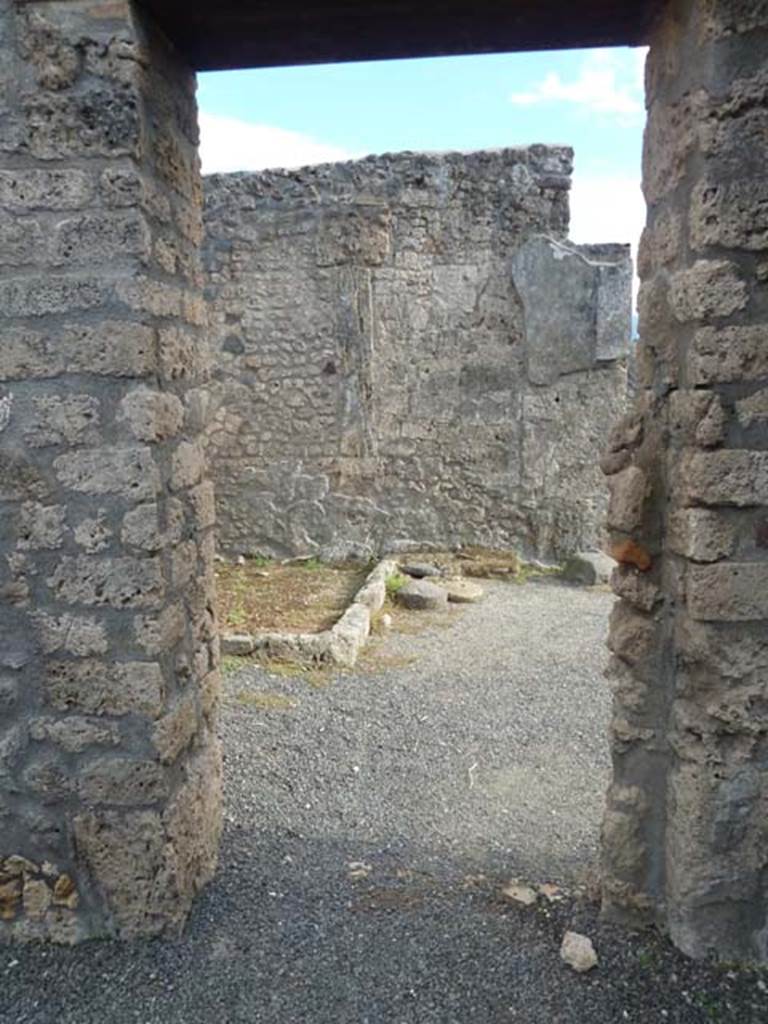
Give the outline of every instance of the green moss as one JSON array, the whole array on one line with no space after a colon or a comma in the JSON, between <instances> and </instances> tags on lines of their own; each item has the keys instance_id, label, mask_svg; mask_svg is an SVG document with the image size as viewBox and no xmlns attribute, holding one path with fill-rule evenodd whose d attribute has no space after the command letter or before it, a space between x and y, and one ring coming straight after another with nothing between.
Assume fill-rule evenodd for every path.
<instances>
[{"instance_id":1,"label":"green moss","mask_svg":"<svg viewBox=\"0 0 768 1024\"><path fill-rule=\"evenodd\" d=\"M386 592L389 597L394 597L399 591L408 581L408 577L406 575L396 572L389 575L386 579L385 584Z\"/></svg>"}]
</instances>

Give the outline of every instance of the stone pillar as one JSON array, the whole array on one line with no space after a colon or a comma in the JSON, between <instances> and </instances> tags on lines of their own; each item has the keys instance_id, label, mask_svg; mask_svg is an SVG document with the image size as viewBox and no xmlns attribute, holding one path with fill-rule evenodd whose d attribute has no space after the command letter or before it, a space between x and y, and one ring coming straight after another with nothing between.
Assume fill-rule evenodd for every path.
<instances>
[{"instance_id":1,"label":"stone pillar","mask_svg":"<svg viewBox=\"0 0 768 1024\"><path fill-rule=\"evenodd\" d=\"M0 939L74 941L98 935L142 936L176 928L183 922L193 896L214 870L219 830L220 760L213 724L218 678L212 591L213 502L198 441L205 404L204 313L198 259L202 217L193 75L128 0L13 3L0 0L0 610Z\"/></svg>"},{"instance_id":2,"label":"stone pillar","mask_svg":"<svg viewBox=\"0 0 768 1024\"><path fill-rule=\"evenodd\" d=\"M621 564L613 580L620 599L612 616L610 644L615 656L614 775L603 829L605 913L616 920L655 920L668 928L674 942L692 956L768 960L768 347L768 4L754 0L671 0L654 33L647 68L648 117L643 168L648 219L640 250L640 396L635 410L618 426L603 462L612 492L609 517L614 553Z\"/></svg>"}]
</instances>

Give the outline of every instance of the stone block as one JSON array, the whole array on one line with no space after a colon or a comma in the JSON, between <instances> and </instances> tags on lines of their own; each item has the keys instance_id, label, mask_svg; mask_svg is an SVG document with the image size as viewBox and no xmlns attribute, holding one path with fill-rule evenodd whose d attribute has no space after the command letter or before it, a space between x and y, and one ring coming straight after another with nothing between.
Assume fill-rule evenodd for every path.
<instances>
[{"instance_id":1,"label":"stone block","mask_svg":"<svg viewBox=\"0 0 768 1024\"><path fill-rule=\"evenodd\" d=\"M611 577L611 585L614 593L634 607L649 614L663 597L662 593L659 587L647 574L640 571L635 567L623 565L614 567Z\"/></svg>"},{"instance_id":2,"label":"stone block","mask_svg":"<svg viewBox=\"0 0 768 1024\"><path fill-rule=\"evenodd\" d=\"M98 553L108 547L113 534L104 509L99 509L95 516L85 518L78 523L73 531L75 542L88 553Z\"/></svg>"},{"instance_id":3,"label":"stone block","mask_svg":"<svg viewBox=\"0 0 768 1024\"><path fill-rule=\"evenodd\" d=\"M171 585L176 589L182 590L189 585L192 580L200 571L198 559L198 549L195 541L186 541L176 546L170 553L171 563Z\"/></svg>"},{"instance_id":4,"label":"stone block","mask_svg":"<svg viewBox=\"0 0 768 1024\"><path fill-rule=\"evenodd\" d=\"M159 719L153 729L152 740L161 762L165 764L173 763L196 735L199 727L197 706L194 693L183 693L169 712Z\"/></svg>"},{"instance_id":5,"label":"stone block","mask_svg":"<svg viewBox=\"0 0 768 1024\"><path fill-rule=\"evenodd\" d=\"M36 502L24 502L17 513L17 545L19 550L57 549L61 546L67 531L65 506L61 505L46 506Z\"/></svg>"},{"instance_id":6,"label":"stone block","mask_svg":"<svg viewBox=\"0 0 768 1024\"><path fill-rule=\"evenodd\" d=\"M162 767L155 761L136 760L129 757L105 756L92 759L80 772L78 789L81 799L90 804L104 804L129 805L152 804L162 800L168 796L168 784Z\"/></svg>"},{"instance_id":7,"label":"stone block","mask_svg":"<svg viewBox=\"0 0 768 1024\"><path fill-rule=\"evenodd\" d=\"M32 317L59 314L71 316L76 312L85 312L106 304L111 298L111 282L103 277L85 274L49 275L28 278L10 278L0 281L0 317Z\"/></svg>"},{"instance_id":8,"label":"stone block","mask_svg":"<svg viewBox=\"0 0 768 1024\"><path fill-rule=\"evenodd\" d=\"M448 598L447 591L425 580L419 580L411 579L397 591L397 601L405 607L410 609L427 610L438 610L447 606Z\"/></svg>"},{"instance_id":9,"label":"stone block","mask_svg":"<svg viewBox=\"0 0 768 1024\"><path fill-rule=\"evenodd\" d=\"M9 216L0 209L0 267L21 268L27 264L35 266L46 262L46 252L47 240L44 236L40 221L29 217Z\"/></svg>"},{"instance_id":10,"label":"stone block","mask_svg":"<svg viewBox=\"0 0 768 1024\"><path fill-rule=\"evenodd\" d=\"M668 522L667 541L671 550L696 562L710 562L727 557L733 552L736 542L736 533L732 520L718 512L697 508L689 508L672 512Z\"/></svg>"},{"instance_id":11,"label":"stone block","mask_svg":"<svg viewBox=\"0 0 768 1024\"><path fill-rule=\"evenodd\" d=\"M145 650L147 654L160 654L171 650L181 641L185 634L187 616L184 606L178 602L167 606L156 614L136 616L134 620L134 631L137 644Z\"/></svg>"},{"instance_id":12,"label":"stone block","mask_svg":"<svg viewBox=\"0 0 768 1024\"><path fill-rule=\"evenodd\" d=\"M212 481L205 481L189 491L187 497L192 507L195 526L197 530L205 530L215 525L216 514L214 490Z\"/></svg>"},{"instance_id":13,"label":"stone block","mask_svg":"<svg viewBox=\"0 0 768 1024\"><path fill-rule=\"evenodd\" d=\"M54 469L61 484L65 487L90 495L114 494L137 501L154 498L160 489L159 472L149 447L139 446L115 447L109 446L62 454L54 462Z\"/></svg>"},{"instance_id":14,"label":"stone block","mask_svg":"<svg viewBox=\"0 0 768 1024\"><path fill-rule=\"evenodd\" d=\"M124 516L121 537L123 544L140 548L151 552L160 550L165 544L165 533L160 523L159 514L159 506L153 502L137 506L131 510Z\"/></svg>"},{"instance_id":15,"label":"stone block","mask_svg":"<svg viewBox=\"0 0 768 1024\"><path fill-rule=\"evenodd\" d=\"M648 481L644 473L638 466L631 465L608 478L610 494L608 513L608 523L610 527L629 533L640 527L643 521L643 508L650 489Z\"/></svg>"},{"instance_id":16,"label":"stone block","mask_svg":"<svg viewBox=\"0 0 768 1024\"><path fill-rule=\"evenodd\" d=\"M80 657L95 654L105 654L109 646L106 628L103 622L92 618L72 614L52 615L41 610L33 613L32 618L42 650L46 653L61 651Z\"/></svg>"},{"instance_id":17,"label":"stone block","mask_svg":"<svg viewBox=\"0 0 768 1024\"><path fill-rule=\"evenodd\" d=\"M172 456L170 484L173 491L191 487L199 483L201 479L205 463L205 458L201 446L197 443L182 441L177 447Z\"/></svg>"},{"instance_id":18,"label":"stone block","mask_svg":"<svg viewBox=\"0 0 768 1024\"><path fill-rule=\"evenodd\" d=\"M147 264L151 253L151 237L149 227L143 217L135 211L124 213L81 214L62 221L58 225L52 242L51 261L53 265L65 267L85 262L99 264L134 259Z\"/></svg>"},{"instance_id":19,"label":"stone block","mask_svg":"<svg viewBox=\"0 0 768 1024\"><path fill-rule=\"evenodd\" d=\"M30 447L37 448L61 445L95 444L99 441L100 403L98 399L89 395L74 395L69 397L57 396L49 396L33 399L32 406L34 411L23 429L24 440Z\"/></svg>"},{"instance_id":20,"label":"stone block","mask_svg":"<svg viewBox=\"0 0 768 1024\"><path fill-rule=\"evenodd\" d=\"M164 684L160 666L153 662L128 662L112 664L92 659L82 659L74 661L50 661L47 665L45 687L48 702L55 710L76 712L88 715L100 714L113 715L138 714L159 717L164 708Z\"/></svg>"},{"instance_id":21,"label":"stone block","mask_svg":"<svg viewBox=\"0 0 768 1024\"><path fill-rule=\"evenodd\" d=\"M157 558L104 558L84 555L63 557L46 581L58 601L95 606L109 606L120 609L135 607L158 607L162 601L165 590L161 564Z\"/></svg>"},{"instance_id":22,"label":"stone block","mask_svg":"<svg viewBox=\"0 0 768 1024\"><path fill-rule=\"evenodd\" d=\"M565 564L562 575L565 580L587 586L591 586L607 583L616 564L613 558L600 552L587 552L575 553Z\"/></svg>"},{"instance_id":23,"label":"stone block","mask_svg":"<svg viewBox=\"0 0 768 1024\"><path fill-rule=\"evenodd\" d=\"M184 420L184 408L180 400L172 393L159 391L144 386L131 390L120 403L119 418L126 421L133 435L139 440L151 442L165 440L176 435L179 431Z\"/></svg>"},{"instance_id":24,"label":"stone block","mask_svg":"<svg viewBox=\"0 0 768 1024\"><path fill-rule=\"evenodd\" d=\"M31 210L58 210L77 209L87 206L92 199L94 188L93 178L83 170L71 169L20 169L0 170L0 208L26 213Z\"/></svg>"},{"instance_id":25,"label":"stone block","mask_svg":"<svg viewBox=\"0 0 768 1024\"><path fill-rule=\"evenodd\" d=\"M768 375L768 323L745 326L705 327L695 332L692 345L687 360L691 384L695 385L756 380Z\"/></svg>"},{"instance_id":26,"label":"stone block","mask_svg":"<svg viewBox=\"0 0 768 1024\"><path fill-rule=\"evenodd\" d=\"M181 922L189 905L188 901L178 904L175 899L178 893L173 872L173 861L160 814L155 810L107 811L83 811L74 818L74 832L77 846L84 863L103 894L117 934L124 938L156 934Z\"/></svg>"},{"instance_id":27,"label":"stone block","mask_svg":"<svg viewBox=\"0 0 768 1024\"><path fill-rule=\"evenodd\" d=\"M673 314L678 321L685 322L725 317L746 307L749 295L746 283L741 279L737 265L727 260L698 260L688 269L673 274L670 291L670 303Z\"/></svg>"},{"instance_id":28,"label":"stone block","mask_svg":"<svg viewBox=\"0 0 768 1024\"><path fill-rule=\"evenodd\" d=\"M633 666L651 657L655 652L655 644L657 637L657 628L653 619L633 608L626 602L618 601L611 611L608 644L609 649L621 660Z\"/></svg>"},{"instance_id":29,"label":"stone block","mask_svg":"<svg viewBox=\"0 0 768 1024\"><path fill-rule=\"evenodd\" d=\"M710 246L719 246L732 249L761 250L768 249L768 206L765 201L765 181L761 178L752 180L741 180L727 184L721 184L705 181L698 184L692 191L690 215L690 235L692 247L697 251Z\"/></svg>"},{"instance_id":30,"label":"stone block","mask_svg":"<svg viewBox=\"0 0 768 1024\"><path fill-rule=\"evenodd\" d=\"M744 621L768 619L768 563L738 563L728 562L714 565L692 566L688 569L686 590L688 611L692 618L705 621Z\"/></svg>"},{"instance_id":31,"label":"stone block","mask_svg":"<svg viewBox=\"0 0 768 1024\"><path fill-rule=\"evenodd\" d=\"M26 99L23 110L26 146L32 156L44 160L73 158L80 159L87 156L139 156L141 143L141 127L137 95L133 89L119 83L97 80L80 90L58 94L43 92L35 93Z\"/></svg>"},{"instance_id":32,"label":"stone block","mask_svg":"<svg viewBox=\"0 0 768 1024\"><path fill-rule=\"evenodd\" d=\"M77 715L70 715L60 719L39 717L32 719L29 724L29 735L35 741L49 741L69 753L80 753L91 747L118 746L121 741L120 734L114 724Z\"/></svg>"},{"instance_id":33,"label":"stone block","mask_svg":"<svg viewBox=\"0 0 768 1024\"><path fill-rule=\"evenodd\" d=\"M247 656L254 652L254 638L249 634L226 634L221 637L220 645L222 655L227 656Z\"/></svg>"},{"instance_id":34,"label":"stone block","mask_svg":"<svg viewBox=\"0 0 768 1024\"><path fill-rule=\"evenodd\" d=\"M762 388L751 395L736 402L736 412L740 425L746 429L768 422L768 388Z\"/></svg>"},{"instance_id":35,"label":"stone block","mask_svg":"<svg viewBox=\"0 0 768 1024\"><path fill-rule=\"evenodd\" d=\"M671 393L669 400L669 424L672 436L673 444L677 446L698 445L702 447L713 447L722 442L726 434L727 417L719 396L708 391L681 389Z\"/></svg>"},{"instance_id":36,"label":"stone block","mask_svg":"<svg viewBox=\"0 0 768 1024\"><path fill-rule=\"evenodd\" d=\"M723 450L710 452L688 452L681 461L680 473L681 477L680 489L682 500L688 505L728 505L742 507L768 504L768 452L740 450Z\"/></svg>"}]
</instances>

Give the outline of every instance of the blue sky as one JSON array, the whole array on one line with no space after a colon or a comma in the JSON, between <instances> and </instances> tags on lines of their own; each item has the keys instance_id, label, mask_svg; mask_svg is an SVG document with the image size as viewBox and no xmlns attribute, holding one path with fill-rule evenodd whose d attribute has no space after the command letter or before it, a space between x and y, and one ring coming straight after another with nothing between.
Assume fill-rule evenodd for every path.
<instances>
[{"instance_id":1,"label":"blue sky","mask_svg":"<svg viewBox=\"0 0 768 1024\"><path fill-rule=\"evenodd\" d=\"M644 217L639 185L643 113L642 68L645 50L621 48L457 57L209 73L198 76L203 172L298 165L406 149L472 149L544 143L568 143L575 149L571 236L578 241L637 241Z\"/></svg>"}]
</instances>

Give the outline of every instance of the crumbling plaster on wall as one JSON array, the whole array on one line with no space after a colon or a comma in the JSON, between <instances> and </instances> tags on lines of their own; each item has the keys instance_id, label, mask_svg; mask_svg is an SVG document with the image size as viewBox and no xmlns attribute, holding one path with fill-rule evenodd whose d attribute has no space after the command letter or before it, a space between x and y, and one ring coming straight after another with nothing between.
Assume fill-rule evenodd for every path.
<instances>
[{"instance_id":1,"label":"crumbling plaster on wall","mask_svg":"<svg viewBox=\"0 0 768 1024\"><path fill-rule=\"evenodd\" d=\"M298 170L213 176L207 180L204 255L211 315L214 406L208 445L217 485L219 542L228 551L285 555L317 551L326 557L363 556L412 543L482 543L518 547L527 553L553 559L599 543L607 493L596 464L611 421L624 411L631 286L628 245L574 247L566 242L572 152L567 147L533 147L469 153L402 153Z\"/></svg>"}]
</instances>

